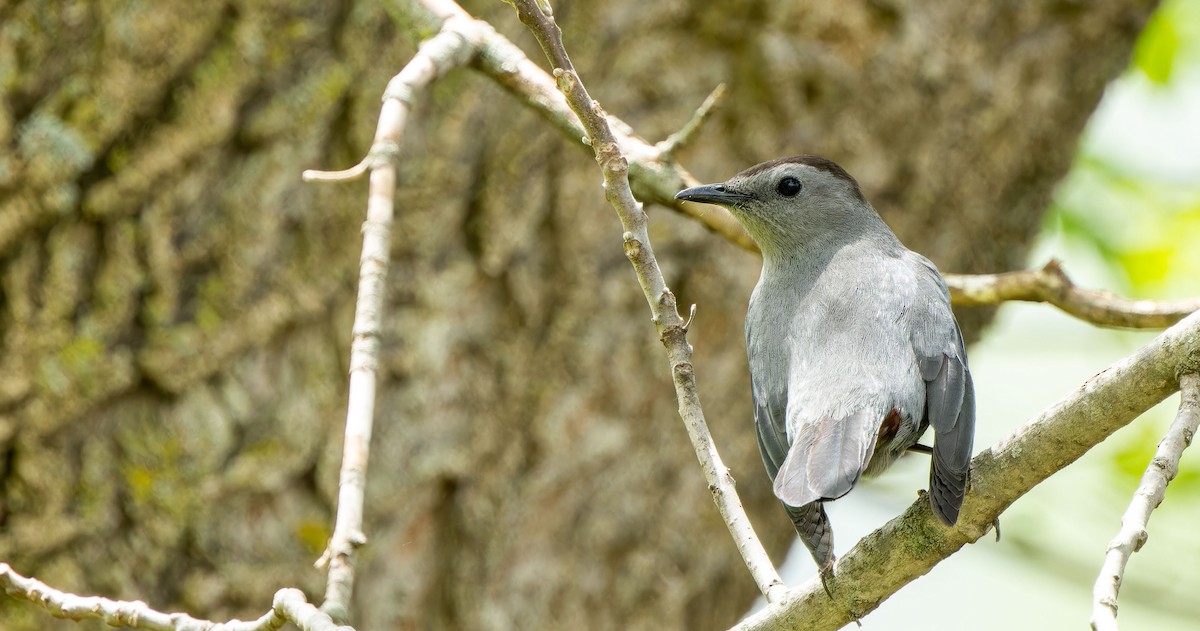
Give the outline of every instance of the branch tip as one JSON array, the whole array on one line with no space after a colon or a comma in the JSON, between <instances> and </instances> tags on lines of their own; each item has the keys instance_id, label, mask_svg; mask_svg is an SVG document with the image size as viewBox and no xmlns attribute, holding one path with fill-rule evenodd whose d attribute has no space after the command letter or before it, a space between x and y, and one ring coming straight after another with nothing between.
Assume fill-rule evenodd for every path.
<instances>
[{"instance_id":1,"label":"branch tip","mask_svg":"<svg viewBox=\"0 0 1200 631\"><path fill-rule=\"evenodd\" d=\"M726 87L724 83L720 83L711 92L693 114L691 118L677 131L655 145L660 160L671 161L677 151L690 142L703 125L707 121L717 105L722 101L726 93Z\"/></svg>"},{"instance_id":2,"label":"branch tip","mask_svg":"<svg viewBox=\"0 0 1200 631\"><path fill-rule=\"evenodd\" d=\"M310 169L302 172L302 180L306 182L321 183L347 182L356 180L363 176L371 166L372 158L369 153L356 165L347 169L336 171L327 171Z\"/></svg>"},{"instance_id":3,"label":"branch tip","mask_svg":"<svg viewBox=\"0 0 1200 631\"><path fill-rule=\"evenodd\" d=\"M689 314L687 319L682 326L682 328L685 333L689 330L697 311L697 305L694 303L690 305Z\"/></svg>"}]
</instances>

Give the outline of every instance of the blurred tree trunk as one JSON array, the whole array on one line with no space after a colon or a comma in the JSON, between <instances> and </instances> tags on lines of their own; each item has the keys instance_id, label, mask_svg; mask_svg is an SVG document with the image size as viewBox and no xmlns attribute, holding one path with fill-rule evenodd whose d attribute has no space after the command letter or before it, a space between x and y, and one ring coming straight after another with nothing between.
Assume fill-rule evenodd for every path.
<instances>
[{"instance_id":1,"label":"blurred tree trunk","mask_svg":"<svg viewBox=\"0 0 1200 631\"><path fill-rule=\"evenodd\" d=\"M0 335L0 559L63 589L133 599L213 618L259 616L278 586L297 585L319 598L324 577L310 566L329 534L340 451L348 347L365 185L303 186L301 169L352 165L367 150L384 84L414 51L415 35L371 2L25 2L0 6ZM667 367L590 158L482 77L465 71L451 75L420 105L404 149L378 422L368 485L369 544L361 561L356 621L365 629L718 628L737 619L755 592L709 497L676 413ZM1106 83L1120 71L1154 2L989 2L857 0L843 3L556 1L554 5L580 72L596 97L650 139L672 132L717 82L728 82L730 96L683 162L703 180L720 180L753 163L789 153L821 153L844 164L905 242L951 272L1020 268L1045 206ZM760 533L779 559L794 534L770 495L751 431L741 327L759 261L679 216L654 210L654 244L681 303L700 305L691 340L708 417ZM7 629L74 628L26 605L0 601ZM536 49L503 2L466 3L533 54ZM975 333L984 316L963 313Z\"/></svg>"}]
</instances>

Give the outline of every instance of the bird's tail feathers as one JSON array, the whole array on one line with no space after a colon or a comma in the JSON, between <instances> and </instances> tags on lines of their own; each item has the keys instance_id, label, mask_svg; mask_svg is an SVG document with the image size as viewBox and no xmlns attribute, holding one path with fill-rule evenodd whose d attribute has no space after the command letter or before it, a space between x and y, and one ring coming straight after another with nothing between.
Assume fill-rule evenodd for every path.
<instances>
[{"instance_id":1,"label":"bird's tail feathers","mask_svg":"<svg viewBox=\"0 0 1200 631\"><path fill-rule=\"evenodd\" d=\"M794 507L804 506L815 501L835 499L847 494L860 478L873 453L881 416L866 410L861 410L848 416L836 419L826 418L814 423L803 425L793 442L774 482L774 494L786 505Z\"/></svg>"},{"instance_id":2,"label":"bird's tail feathers","mask_svg":"<svg viewBox=\"0 0 1200 631\"><path fill-rule=\"evenodd\" d=\"M829 520L823 508L822 502L814 502L800 507L788 507L787 511L801 540L809 551L819 568L823 570L832 566L834 561L833 535Z\"/></svg>"}]
</instances>

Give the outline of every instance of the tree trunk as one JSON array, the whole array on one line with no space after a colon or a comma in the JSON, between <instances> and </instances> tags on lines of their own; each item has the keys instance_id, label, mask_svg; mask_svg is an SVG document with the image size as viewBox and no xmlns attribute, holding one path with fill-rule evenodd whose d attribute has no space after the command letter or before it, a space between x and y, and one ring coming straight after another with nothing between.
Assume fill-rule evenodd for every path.
<instances>
[{"instance_id":1,"label":"tree trunk","mask_svg":"<svg viewBox=\"0 0 1200 631\"><path fill-rule=\"evenodd\" d=\"M365 185L316 186L299 182L302 168L348 166L367 151L384 85L414 51L414 29L393 22L376 3L155 2L149 3L23 2L0 9L0 257L0 560L63 589L147 602L216 619L259 616L278 587L295 584L319 600L324 577L311 567L331 529ZM718 628L737 619L755 592L718 517L675 411L670 375L589 156L478 74L453 73L419 104L403 150L377 423L368 484L368 545L361 554L355 622L365 629ZM857 0L843 3L553 1L580 74L596 98L650 139L671 133L718 81L729 84L728 98L682 162L705 181L722 180L745 166L784 154L821 153L845 165L905 243L952 272L1021 268L1053 186L1068 168L1078 135L1107 82L1120 71L1154 2L986 2ZM655 208L651 235L673 291L699 310L691 337L706 413L760 535L779 559L795 535L770 492L752 435L741 321L759 261L686 219ZM464 5L542 59L507 5L481 0ZM5 629L75 628L23 603L0 602ZM986 315L962 313L973 332Z\"/></svg>"}]
</instances>

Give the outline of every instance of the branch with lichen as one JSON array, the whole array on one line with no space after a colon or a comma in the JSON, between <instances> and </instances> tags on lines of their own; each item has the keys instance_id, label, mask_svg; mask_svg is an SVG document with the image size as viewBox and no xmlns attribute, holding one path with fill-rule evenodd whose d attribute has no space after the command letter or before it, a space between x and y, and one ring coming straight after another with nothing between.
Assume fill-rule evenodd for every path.
<instances>
[{"instance_id":1,"label":"branch with lichen","mask_svg":"<svg viewBox=\"0 0 1200 631\"><path fill-rule=\"evenodd\" d=\"M1176 476L1183 451L1190 445L1200 423L1200 373L1191 372L1180 376L1181 401L1177 416L1158 445L1155 456L1148 465L1130 504L1122 518L1120 530L1108 545L1105 558L1093 589L1093 609L1091 625L1095 631L1117 631L1117 599L1127 562L1134 552L1139 551L1148 538L1147 527L1151 512L1159 506L1165 497L1167 485Z\"/></svg>"},{"instance_id":2,"label":"branch with lichen","mask_svg":"<svg viewBox=\"0 0 1200 631\"><path fill-rule=\"evenodd\" d=\"M707 427L697 389L695 372L691 361L692 349L686 338L691 316L686 323L678 312L676 299L667 286L651 246L647 228L648 218L630 187L628 163L623 153L623 148L598 102L592 100L574 68L562 42L561 33L548 8L533 0L512 0L520 19L533 33L553 66L558 86L585 129L587 142L592 148L603 173L606 197L618 215L623 228L624 251L633 266L652 313L652 319L668 354L680 413L716 504L752 576L768 602L774 602L784 590L784 586L745 513L728 470L722 462Z\"/></svg>"},{"instance_id":3,"label":"branch with lichen","mask_svg":"<svg viewBox=\"0 0 1200 631\"><path fill-rule=\"evenodd\" d=\"M79 596L55 589L36 579L22 576L14 571L8 564L0 563L0 585L10 596L32 602L46 610L56 617L74 620L97 619L112 627L124 627L157 631L276 631L289 622L306 631L354 631L352 627L338 625L327 615L308 602L300 590L289 588L279 589L274 597L271 611L252 621L232 620L220 623L195 618L183 613L167 613L156 611L140 601L119 601L98 597Z\"/></svg>"},{"instance_id":4,"label":"branch with lichen","mask_svg":"<svg viewBox=\"0 0 1200 631\"><path fill-rule=\"evenodd\" d=\"M924 497L860 542L838 561L830 597L815 578L789 592L781 602L771 604L734 628L744 631L795 629L837 629L869 613L900 588L924 574L965 545L983 537L1004 510L1032 488L1070 464L1106 438L1180 388L1180 375L1200 370L1200 313L1194 313L1170 328L1142 348L1088 380L1075 391L972 460L970 486L956 527L948 528L936 521Z\"/></svg>"}]
</instances>

